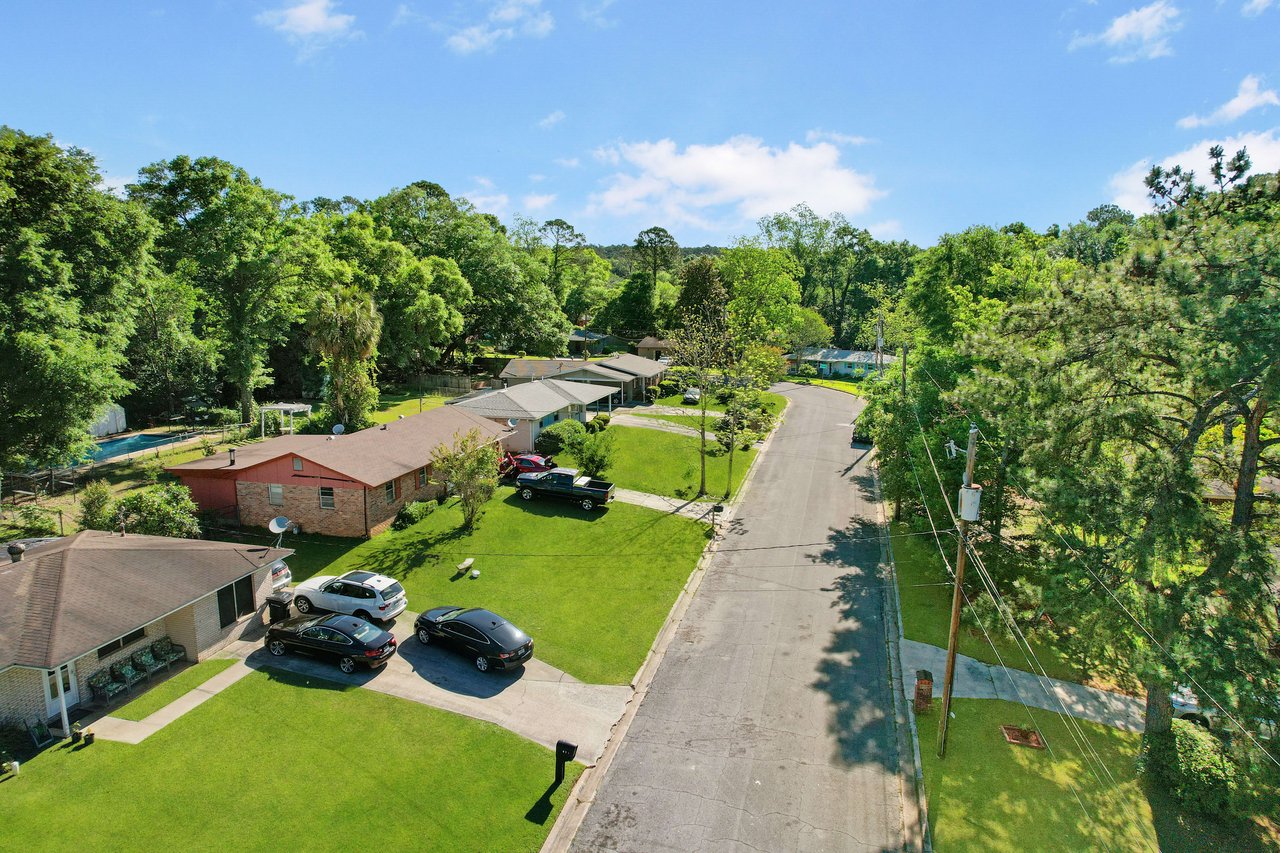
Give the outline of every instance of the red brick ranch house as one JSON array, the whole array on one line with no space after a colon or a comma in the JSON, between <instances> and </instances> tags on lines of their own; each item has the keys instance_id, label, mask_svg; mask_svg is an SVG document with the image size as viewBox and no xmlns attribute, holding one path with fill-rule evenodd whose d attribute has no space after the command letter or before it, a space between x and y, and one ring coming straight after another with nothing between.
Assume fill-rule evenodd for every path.
<instances>
[{"instance_id":1,"label":"red brick ranch house","mask_svg":"<svg viewBox=\"0 0 1280 853\"><path fill-rule=\"evenodd\" d=\"M276 516L286 516L303 531L345 537L371 537L387 529L405 503L438 497L443 487L431 482L430 461L435 448L452 446L458 438L474 430L501 448L511 431L463 408L443 407L347 435L285 435L165 469L180 479L203 511L234 513L242 525L264 527Z\"/></svg>"}]
</instances>

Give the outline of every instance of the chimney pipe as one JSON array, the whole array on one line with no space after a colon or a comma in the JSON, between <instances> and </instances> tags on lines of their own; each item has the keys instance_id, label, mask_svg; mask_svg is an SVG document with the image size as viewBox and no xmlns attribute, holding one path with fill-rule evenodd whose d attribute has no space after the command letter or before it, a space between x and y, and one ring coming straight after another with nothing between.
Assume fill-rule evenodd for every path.
<instances>
[{"instance_id":1,"label":"chimney pipe","mask_svg":"<svg viewBox=\"0 0 1280 853\"><path fill-rule=\"evenodd\" d=\"M228 452L229 454L229 466L235 466L235 448L230 448Z\"/></svg>"},{"instance_id":2,"label":"chimney pipe","mask_svg":"<svg viewBox=\"0 0 1280 853\"><path fill-rule=\"evenodd\" d=\"M26 547L23 543L13 543L8 546L7 550L10 557L11 561L15 563L23 560Z\"/></svg>"}]
</instances>

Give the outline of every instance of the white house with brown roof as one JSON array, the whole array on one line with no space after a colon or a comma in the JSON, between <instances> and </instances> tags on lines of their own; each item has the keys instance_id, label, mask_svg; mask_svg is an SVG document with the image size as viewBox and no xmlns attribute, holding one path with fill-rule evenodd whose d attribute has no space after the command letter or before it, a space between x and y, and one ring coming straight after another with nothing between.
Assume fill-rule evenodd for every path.
<instances>
[{"instance_id":1,"label":"white house with brown roof","mask_svg":"<svg viewBox=\"0 0 1280 853\"><path fill-rule=\"evenodd\" d=\"M646 388L660 381L668 365L629 353L618 353L603 359L587 361L571 359L511 359L498 376L509 385L554 378L560 380L612 386L618 389L617 398L610 398L612 403L621 404L630 401L643 401Z\"/></svg>"},{"instance_id":2,"label":"white house with brown roof","mask_svg":"<svg viewBox=\"0 0 1280 853\"><path fill-rule=\"evenodd\" d=\"M482 389L450 400L447 405L455 405L504 425L514 424L513 433L506 443L507 449L518 452L533 451L536 440L541 431L557 422L570 419L585 422L587 407L616 393L616 389L608 386L554 379L543 379L499 389Z\"/></svg>"},{"instance_id":3,"label":"white house with brown roof","mask_svg":"<svg viewBox=\"0 0 1280 853\"><path fill-rule=\"evenodd\" d=\"M23 550L15 549L0 567L0 723L12 724L57 719L65 731L68 713L93 699L89 680L165 637L182 648L188 661L203 660L262 618L263 600L272 591L271 565L293 551L245 544L87 531L72 536L43 542Z\"/></svg>"},{"instance_id":4,"label":"white house with brown roof","mask_svg":"<svg viewBox=\"0 0 1280 853\"><path fill-rule=\"evenodd\" d=\"M430 460L436 447L449 446L471 430L478 430L484 439L504 446L512 430L460 407L442 407L347 435L292 435L282 436L167 468L188 487L201 510L233 516L243 525L264 527L276 516L286 516L304 531L347 537L370 537L387 529L405 503L439 496L442 486L431 482Z\"/></svg>"}]
</instances>

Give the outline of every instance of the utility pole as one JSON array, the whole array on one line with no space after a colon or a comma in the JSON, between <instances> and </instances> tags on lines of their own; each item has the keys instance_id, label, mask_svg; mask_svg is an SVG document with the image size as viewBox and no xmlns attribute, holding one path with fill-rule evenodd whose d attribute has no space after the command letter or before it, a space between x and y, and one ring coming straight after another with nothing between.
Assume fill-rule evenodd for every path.
<instances>
[{"instance_id":1,"label":"utility pole","mask_svg":"<svg viewBox=\"0 0 1280 853\"><path fill-rule=\"evenodd\" d=\"M939 758L945 757L954 675L962 596L962 585L966 560L967 539L966 538L968 523L977 521L982 487L972 485L978 433L978 426L971 424L968 440L966 467L963 482L959 492L958 546L946 665L941 719L939 729L937 752Z\"/></svg>"}]
</instances>

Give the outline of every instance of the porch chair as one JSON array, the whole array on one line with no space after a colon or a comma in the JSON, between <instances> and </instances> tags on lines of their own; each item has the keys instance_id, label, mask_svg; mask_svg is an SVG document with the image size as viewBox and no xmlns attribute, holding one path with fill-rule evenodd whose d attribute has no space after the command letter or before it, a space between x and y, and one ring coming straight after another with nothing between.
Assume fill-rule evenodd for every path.
<instances>
[{"instance_id":1,"label":"porch chair","mask_svg":"<svg viewBox=\"0 0 1280 853\"><path fill-rule=\"evenodd\" d=\"M114 680L107 669L102 669L92 675L87 681L95 701L100 702L103 708L108 707L112 698L123 693L127 690L127 684Z\"/></svg>"},{"instance_id":2,"label":"porch chair","mask_svg":"<svg viewBox=\"0 0 1280 853\"><path fill-rule=\"evenodd\" d=\"M125 683L130 688L135 684L143 680L146 676L133 667L132 662L126 659L111 665L110 670L112 677L117 681Z\"/></svg>"},{"instance_id":3,"label":"porch chair","mask_svg":"<svg viewBox=\"0 0 1280 853\"><path fill-rule=\"evenodd\" d=\"M153 655L158 661L163 661L166 665L185 659L187 654L184 646L172 642L170 638L166 636L159 639L152 643L150 649Z\"/></svg>"},{"instance_id":4,"label":"porch chair","mask_svg":"<svg viewBox=\"0 0 1280 853\"><path fill-rule=\"evenodd\" d=\"M34 744L37 749L41 749L55 742L56 739L45 722L40 719L33 723L29 723L24 720L24 725Z\"/></svg>"},{"instance_id":5,"label":"porch chair","mask_svg":"<svg viewBox=\"0 0 1280 853\"><path fill-rule=\"evenodd\" d=\"M148 678L160 670L169 668L169 662L156 660L149 647L131 654L131 659L135 668L144 673Z\"/></svg>"}]
</instances>

